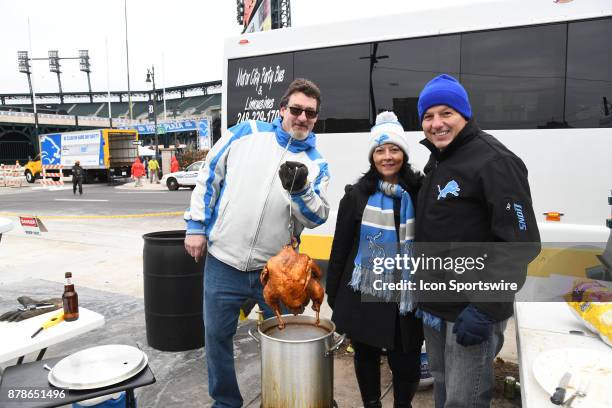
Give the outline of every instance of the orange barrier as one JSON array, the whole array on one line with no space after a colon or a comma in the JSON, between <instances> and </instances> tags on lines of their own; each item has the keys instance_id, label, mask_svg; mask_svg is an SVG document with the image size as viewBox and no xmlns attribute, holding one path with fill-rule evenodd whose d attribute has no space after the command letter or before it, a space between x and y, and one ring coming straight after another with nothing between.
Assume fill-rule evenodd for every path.
<instances>
[{"instance_id":1,"label":"orange barrier","mask_svg":"<svg viewBox=\"0 0 612 408\"><path fill-rule=\"evenodd\" d=\"M8 187L21 187L25 179L24 172L24 167L17 165L0 165L0 178L2 181L1 185Z\"/></svg>"},{"instance_id":2,"label":"orange barrier","mask_svg":"<svg viewBox=\"0 0 612 408\"><path fill-rule=\"evenodd\" d=\"M51 186L58 185L64 185L63 178L63 165L42 165L42 179L40 183L43 185ZM56 180L52 180L55 178Z\"/></svg>"}]
</instances>

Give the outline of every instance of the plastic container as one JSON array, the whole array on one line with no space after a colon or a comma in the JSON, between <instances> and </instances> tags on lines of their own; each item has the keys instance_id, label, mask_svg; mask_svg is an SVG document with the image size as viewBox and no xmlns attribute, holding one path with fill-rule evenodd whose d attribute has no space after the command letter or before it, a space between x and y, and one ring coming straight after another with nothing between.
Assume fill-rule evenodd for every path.
<instances>
[{"instance_id":1,"label":"plastic container","mask_svg":"<svg viewBox=\"0 0 612 408\"><path fill-rule=\"evenodd\" d=\"M126 407L126 397L125 392L119 392L121 393L112 394L78 402L72 404L72 408L85 408L83 407L92 408L122 408Z\"/></svg>"},{"instance_id":2,"label":"plastic container","mask_svg":"<svg viewBox=\"0 0 612 408\"><path fill-rule=\"evenodd\" d=\"M148 233L144 235L143 264L144 298L147 341L151 347L164 351L182 351L201 348L204 344L203 297L203 279L204 261L196 262L184 249L185 230Z\"/></svg>"},{"instance_id":3,"label":"plastic container","mask_svg":"<svg viewBox=\"0 0 612 408\"><path fill-rule=\"evenodd\" d=\"M432 386L434 382L434 379L430 371L429 367L428 356L426 350L426 344L424 343L421 350L420 361L420 368L421 372L419 384L418 389L423 390L428 388Z\"/></svg>"}]
</instances>

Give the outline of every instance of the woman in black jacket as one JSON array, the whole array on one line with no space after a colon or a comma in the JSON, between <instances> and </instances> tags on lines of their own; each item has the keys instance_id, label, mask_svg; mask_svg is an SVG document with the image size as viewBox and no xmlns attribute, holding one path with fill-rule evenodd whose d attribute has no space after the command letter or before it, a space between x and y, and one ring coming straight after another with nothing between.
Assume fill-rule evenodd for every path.
<instances>
[{"instance_id":1,"label":"woman in black jacket","mask_svg":"<svg viewBox=\"0 0 612 408\"><path fill-rule=\"evenodd\" d=\"M369 154L370 168L355 185L346 187L346 192L340 203L332 249L328 267L326 290L329 304L333 311L332 319L340 333L346 333L351 340L355 350L354 361L356 375L365 408L381 407L380 360L382 349L386 349L389 365L393 374L394 408L410 407L420 379L420 352L423 340L422 322L416 318L406 290L400 295L379 290L380 285L374 285L374 280L397 279L398 272L403 279L407 277L406 272L391 270L380 273L373 273L374 257L393 257L393 247L400 253L412 241L414 233L414 205L422 175L413 170L408 162L408 143L403 129L393 112L383 112L377 116L376 125L372 128Z\"/></svg>"}]
</instances>

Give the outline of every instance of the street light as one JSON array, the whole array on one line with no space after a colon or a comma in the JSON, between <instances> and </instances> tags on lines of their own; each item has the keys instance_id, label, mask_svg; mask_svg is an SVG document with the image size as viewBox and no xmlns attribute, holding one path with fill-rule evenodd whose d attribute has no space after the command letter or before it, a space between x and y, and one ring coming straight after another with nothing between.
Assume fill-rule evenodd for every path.
<instances>
[{"instance_id":1,"label":"street light","mask_svg":"<svg viewBox=\"0 0 612 408\"><path fill-rule=\"evenodd\" d=\"M60 76L61 72L60 67L60 61L59 63L60 58L57 50L49 50L48 53L49 71L57 74L59 90L60 97L60 101L63 105L64 101L63 94L61 84L61 80Z\"/></svg>"},{"instance_id":2,"label":"street light","mask_svg":"<svg viewBox=\"0 0 612 408\"><path fill-rule=\"evenodd\" d=\"M20 72L27 74L28 82L31 98L33 109L35 124L35 136L38 137L38 118L34 90L31 79L31 67L30 63L31 57L30 59L28 55L28 51L17 51L18 59L18 67Z\"/></svg>"},{"instance_id":3,"label":"street light","mask_svg":"<svg viewBox=\"0 0 612 408\"><path fill-rule=\"evenodd\" d=\"M87 74L89 93L90 98L90 102L93 103L93 97L90 78L91 69L91 65L89 60L90 58L87 50L79 50L79 59L80 71L84 72Z\"/></svg>"},{"instance_id":4,"label":"street light","mask_svg":"<svg viewBox=\"0 0 612 408\"><path fill-rule=\"evenodd\" d=\"M153 115L154 125L155 153L157 158L159 154L158 147L159 143L158 143L157 120L155 105L156 99L156 92L155 79L154 64L149 71L147 67L147 73L146 82L148 83L152 82L153 92L153 98L149 100L149 104L148 108L149 112L149 121Z\"/></svg>"}]
</instances>

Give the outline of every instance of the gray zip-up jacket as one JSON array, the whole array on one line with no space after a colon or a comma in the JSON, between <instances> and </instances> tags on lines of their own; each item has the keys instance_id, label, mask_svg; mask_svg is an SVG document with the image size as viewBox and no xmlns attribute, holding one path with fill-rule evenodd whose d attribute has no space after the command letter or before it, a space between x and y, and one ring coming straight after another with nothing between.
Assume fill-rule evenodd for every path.
<instances>
[{"instance_id":1,"label":"gray zip-up jacket","mask_svg":"<svg viewBox=\"0 0 612 408\"><path fill-rule=\"evenodd\" d=\"M202 234L207 236L209 253L221 261L240 270L247 271L261 269L270 257L276 255L282 246L290 242L291 236L288 226L290 221L290 208L294 236L299 236L304 227L313 228L323 224L328 218L330 207L327 195L329 179L328 164L315 148L316 136L312 133L303 141L296 140L283 130L280 118L271 123L256 121L243 122L233 127L213 146L199 175L191 198L190 207L185 213L184 217L187 223L187 234ZM278 168L286 161L297 161L306 165L309 172L306 187L301 191L290 194L283 188L278 175Z\"/></svg>"}]
</instances>

